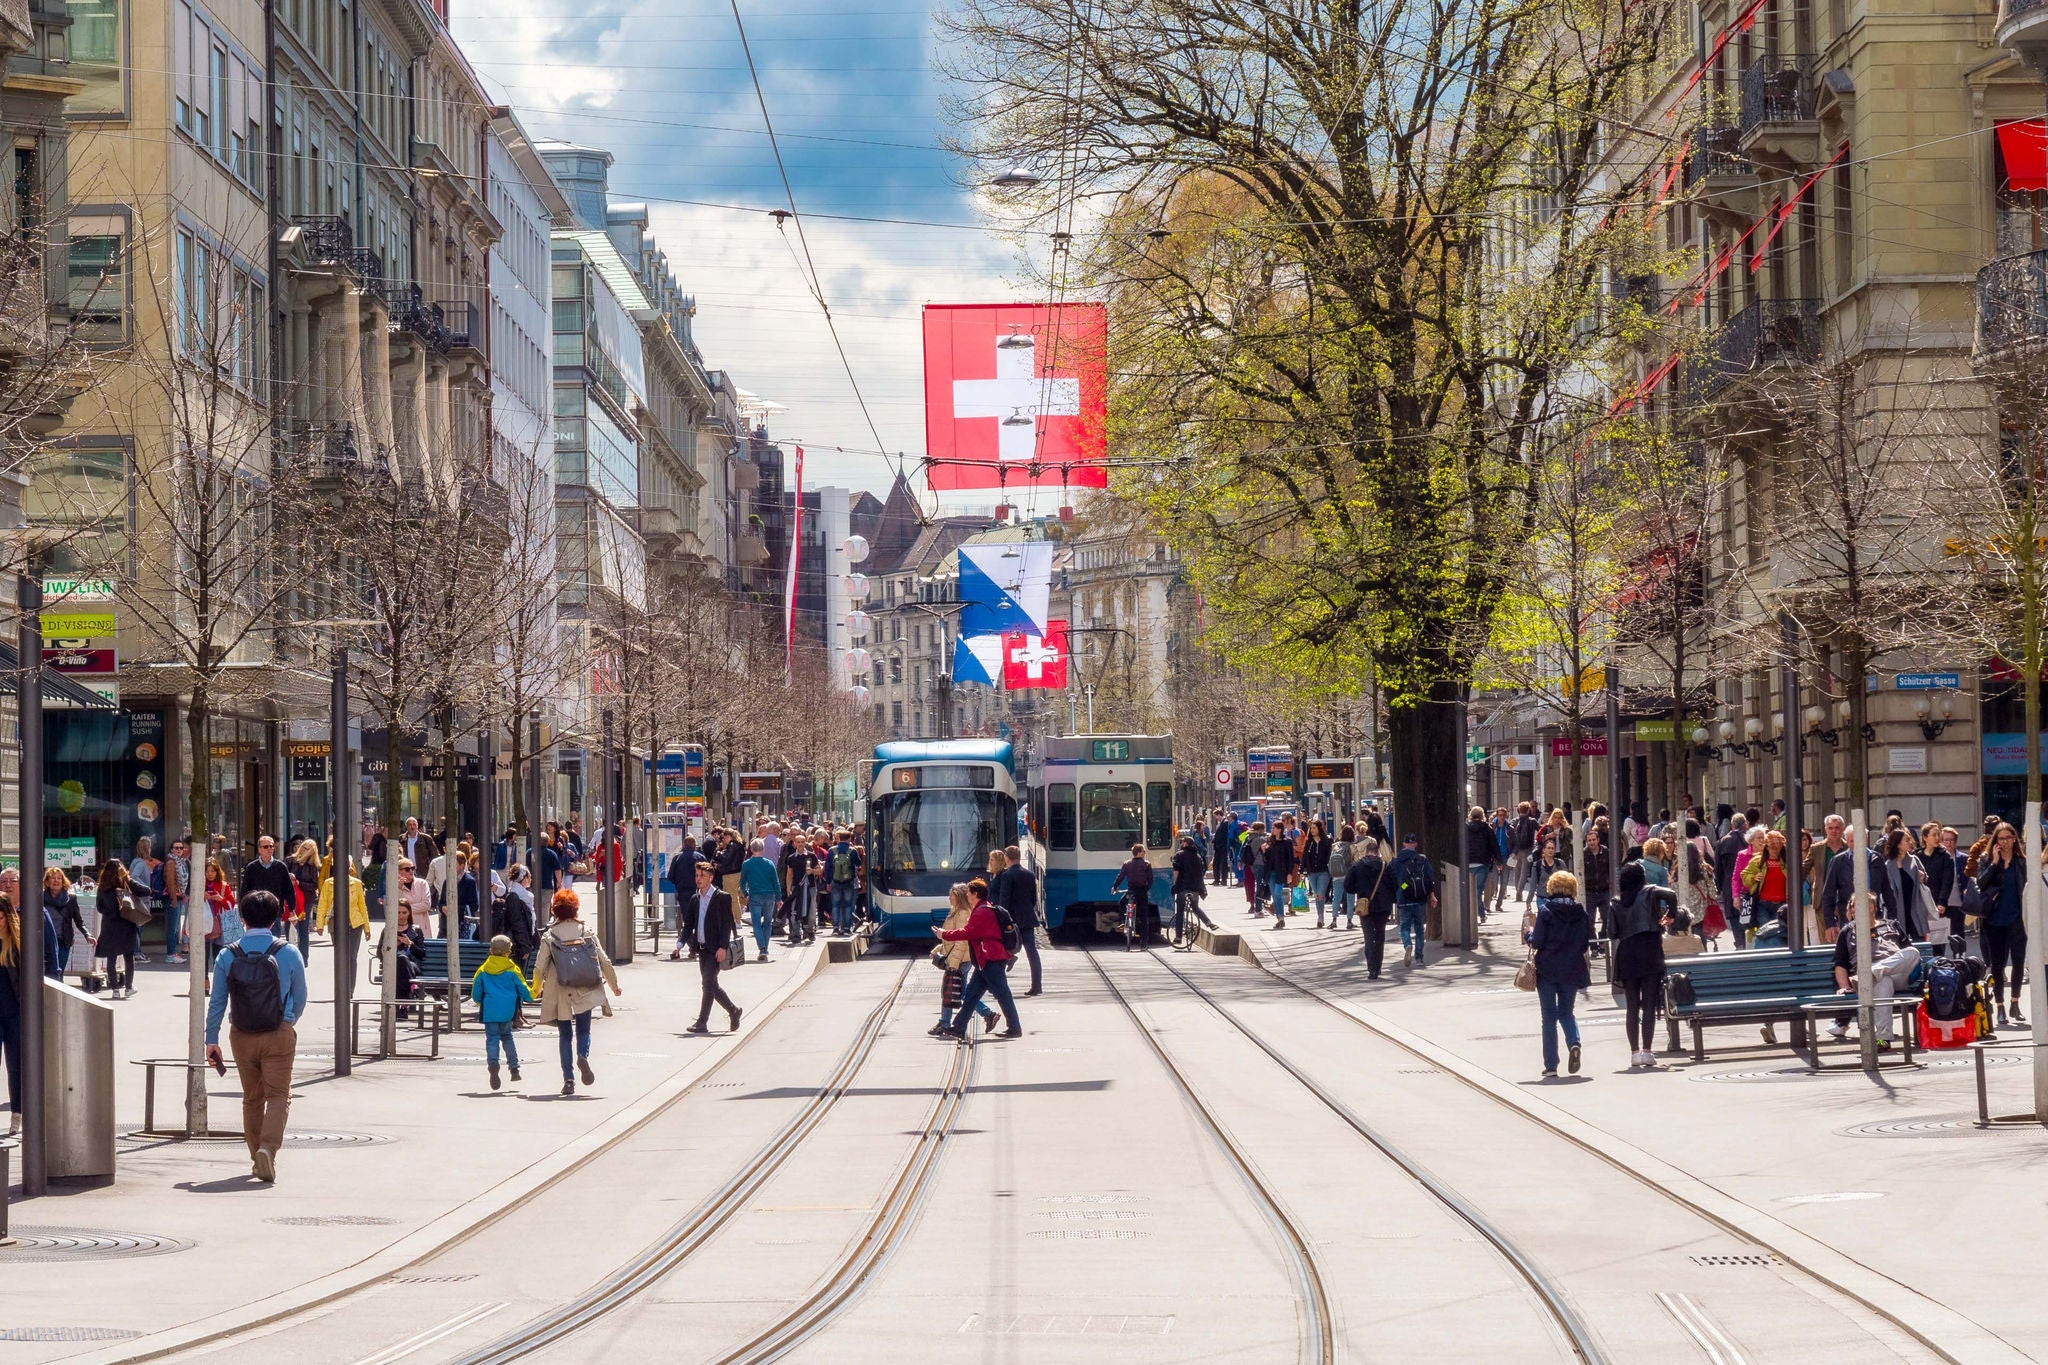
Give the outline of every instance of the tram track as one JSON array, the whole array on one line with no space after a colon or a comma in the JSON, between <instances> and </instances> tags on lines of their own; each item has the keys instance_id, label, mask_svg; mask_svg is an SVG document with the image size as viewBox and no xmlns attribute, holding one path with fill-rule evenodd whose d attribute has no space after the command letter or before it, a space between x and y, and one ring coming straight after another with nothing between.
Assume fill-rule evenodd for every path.
<instances>
[{"instance_id":1,"label":"tram track","mask_svg":"<svg viewBox=\"0 0 2048 1365\"><path fill-rule=\"evenodd\" d=\"M1700 1203L1667 1189L1660 1182L1576 1133L1506 1099L1428 1051L1357 1016L1316 989L1293 980L1257 957L1246 959L1269 979L1312 1001L1377 1040L1453 1077L1469 1090L1486 1098L1490 1103L1588 1155L1655 1195L1659 1200L1700 1219L1757 1253L1774 1257L1811 1284L1823 1298L1838 1297L1895 1328L1941 1361L1959 1365L1962 1360L1885 1305L1842 1285ZM1179 979L1188 990L1323 1100L1319 1087L1175 965L1148 949L1148 955ZM1481 1230L1525 1275L1540 1274L1527 1258ZM1573 1344L1589 1362L1603 1360L1588 1335L1583 1344L1575 1334ZM1550 1295L1539 1287L1537 1291L1549 1305Z\"/></svg>"},{"instance_id":2,"label":"tram track","mask_svg":"<svg viewBox=\"0 0 2048 1365\"><path fill-rule=\"evenodd\" d=\"M586 1293L523 1324L518 1329L452 1361L448 1365L502 1365L527 1358L577 1334L651 1290L732 1225L754 1197L780 1172L847 1094L881 1037L917 961L908 961L887 996L865 1016L848 1045L813 1096L733 1174L655 1242ZM722 1364L776 1360L822 1328L855 1299L913 1224L958 1111L974 1081L974 1048L958 1048L916 1141L888 1185L871 1220L813 1290L799 1304L742 1345L716 1357Z\"/></svg>"},{"instance_id":3,"label":"tram track","mask_svg":"<svg viewBox=\"0 0 2048 1365\"><path fill-rule=\"evenodd\" d=\"M1491 1220L1338 1098L1216 1000L1212 994L1152 949L1146 955L1174 976L1197 999L1261 1051L1349 1129L1391 1161L1494 1249L1531 1289L1576 1356L1589 1365L1606 1365L1608 1358L1563 1291Z\"/></svg>"},{"instance_id":4,"label":"tram track","mask_svg":"<svg viewBox=\"0 0 2048 1365\"><path fill-rule=\"evenodd\" d=\"M1337 1358L1334 1317L1327 1288L1309 1240L1259 1170L1145 1023L1091 949L1083 952L1108 991L1135 1026L1200 1124L1229 1159L1280 1238L1301 1291L1299 1301L1305 1313L1301 1333L1301 1359L1314 1365L1335 1365Z\"/></svg>"}]
</instances>

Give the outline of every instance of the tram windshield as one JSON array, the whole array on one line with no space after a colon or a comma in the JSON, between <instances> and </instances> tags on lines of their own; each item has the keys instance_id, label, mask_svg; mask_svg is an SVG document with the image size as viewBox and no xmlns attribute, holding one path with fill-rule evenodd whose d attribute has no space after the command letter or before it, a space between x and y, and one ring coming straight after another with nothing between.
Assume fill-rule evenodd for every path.
<instances>
[{"instance_id":1,"label":"tram windshield","mask_svg":"<svg viewBox=\"0 0 2048 1365\"><path fill-rule=\"evenodd\" d=\"M915 895L945 895L952 884L985 874L988 854L1014 840L1016 821L1014 798L991 791L923 790L886 795L879 800L876 818L879 839L876 867L883 890Z\"/></svg>"}]
</instances>

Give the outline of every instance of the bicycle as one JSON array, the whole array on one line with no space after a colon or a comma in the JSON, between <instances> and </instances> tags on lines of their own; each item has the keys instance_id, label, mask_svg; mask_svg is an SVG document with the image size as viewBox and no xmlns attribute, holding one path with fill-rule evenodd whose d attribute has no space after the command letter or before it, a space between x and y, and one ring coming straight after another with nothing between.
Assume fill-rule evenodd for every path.
<instances>
[{"instance_id":1,"label":"bicycle","mask_svg":"<svg viewBox=\"0 0 2048 1365\"><path fill-rule=\"evenodd\" d=\"M1122 929L1125 939L1126 952L1131 950L1139 932L1138 909L1138 899L1134 894L1126 893L1123 899Z\"/></svg>"}]
</instances>

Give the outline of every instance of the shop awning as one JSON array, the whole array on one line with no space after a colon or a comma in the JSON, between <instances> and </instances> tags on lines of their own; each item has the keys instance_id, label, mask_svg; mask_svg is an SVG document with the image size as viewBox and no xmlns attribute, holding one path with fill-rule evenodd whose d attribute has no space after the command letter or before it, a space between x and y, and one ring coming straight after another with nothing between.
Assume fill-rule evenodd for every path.
<instances>
[{"instance_id":1,"label":"shop awning","mask_svg":"<svg viewBox=\"0 0 2048 1365\"><path fill-rule=\"evenodd\" d=\"M46 667L41 670L41 687L46 702L60 700L63 705L82 709L113 710L119 709L116 703L76 682L66 675ZM14 644L0 639L0 695L14 695L21 665L19 652Z\"/></svg>"},{"instance_id":2,"label":"shop awning","mask_svg":"<svg viewBox=\"0 0 2048 1365\"><path fill-rule=\"evenodd\" d=\"M2007 188L2016 191L2048 191L2048 127L2042 118L2000 122L1995 125Z\"/></svg>"}]
</instances>

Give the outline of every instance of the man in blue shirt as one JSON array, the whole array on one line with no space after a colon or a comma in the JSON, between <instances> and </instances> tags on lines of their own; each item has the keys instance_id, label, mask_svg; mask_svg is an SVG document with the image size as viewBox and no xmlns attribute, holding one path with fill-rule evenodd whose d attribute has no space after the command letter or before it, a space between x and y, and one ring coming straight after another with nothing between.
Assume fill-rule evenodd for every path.
<instances>
[{"instance_id":1,"label":"man in blue shirt","mask_svg":"<svg viewBox=\"0 0 2048 1365\"><path fill-rule=\"evenodd\" d=\"M267 1183L275 1180L275 1159L284 1137L296 1040L295 1025L308 1000L304 960L293 946L273 934L282 906L272 893L256 890L239 906L247 930L237 946L223 953L215 964L206 1022L206 1060L218 1070L224 1069L219 1034L224 1015L230 1018L229 1044L243 1092L243 1127L256 1178Z\"/></svg>"}]
</instances>

